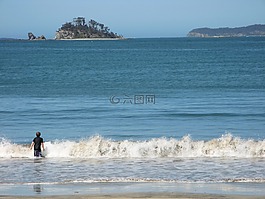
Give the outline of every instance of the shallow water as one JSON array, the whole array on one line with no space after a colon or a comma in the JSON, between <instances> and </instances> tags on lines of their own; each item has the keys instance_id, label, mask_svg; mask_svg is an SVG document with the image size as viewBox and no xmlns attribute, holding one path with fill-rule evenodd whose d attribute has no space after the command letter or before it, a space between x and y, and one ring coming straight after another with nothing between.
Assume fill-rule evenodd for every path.
<instances>
[{"instance_id":1,"label":"shallow water","mask_svg":"<svg viewBox=\"0 0 265 199\"><path fill-rule=\"evenodd\" d=\"M265 128L265 56L265 38L227 38L211 39L177 38L175 39L134 39L119 41L50 41L40 42L18 41L0 41L0 182L3 186L34 185L76 184L109 182L120 183L150 182L155 183L220 183L223 187L228 183L235 184L244 183L251 187L264 186ZM45 141L45 159L32 159L33 152L28 149L36 131L41 131Z\"/></svg>"}]
</instances>

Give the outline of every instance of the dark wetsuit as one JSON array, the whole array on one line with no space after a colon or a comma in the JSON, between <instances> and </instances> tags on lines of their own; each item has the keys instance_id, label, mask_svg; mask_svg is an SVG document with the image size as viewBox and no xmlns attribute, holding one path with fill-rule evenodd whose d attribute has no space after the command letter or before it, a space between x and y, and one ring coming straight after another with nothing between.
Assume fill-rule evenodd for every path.
<instances>
[{"instance_id":1,"label":"dark wetsuit","mask_svg":"<svg viewBox=\"0 0 265 199\"><path fill-rule=\"evenodd\" d=\"M34 144L34 156L39 157L41 157L42 156L41 151L41 145L43 142L43 138L39 137L35 137L33 140Z\"/></svg>"}]
</instances>

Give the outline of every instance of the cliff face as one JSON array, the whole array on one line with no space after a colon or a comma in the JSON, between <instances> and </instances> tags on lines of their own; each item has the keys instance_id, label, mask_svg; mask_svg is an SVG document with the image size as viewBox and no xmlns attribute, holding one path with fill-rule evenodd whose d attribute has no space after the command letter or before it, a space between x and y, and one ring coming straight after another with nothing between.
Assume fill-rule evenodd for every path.
<instances>
[{"instance_id":1,"label":"cliff face","mask_svg":"<svg viewBox=\"0 0 265 199\"><path fill-rule=\"evenodd\" d=\"M85 19L86 18L80 17L73 19L73 22L68 22L62 25L63 26L57 30L59 31L56 31L55 38L56 40L65 39L72 39L93 38L122 38L122 36L121 36L116 33L111 32L110 29L103 24L101 24L93 20L90 20L88 24L86 24Z\"/></svg>"},{"instance_id":2,"label":"cliff face","mask_svg":"<svg viewBox=\"0 0 265 199\"><path fill-rule=\"evenodd\" d=\"M265 25L250 25L252 26L233 28L219 28L215 29L207 28L202 28L194 29L188 33L187 37L235 37L254 36L265 36Z\"/></svg>"},{"instance_id":3,"label":"cliff face","mask_svg":"<svg viewBox=\"0 0 265 199\"><path fill-rule=\"evenodd\" d=\"M74 33L72 31L62 30L58 30L55 35L55 39L57 40L64 39L71 39L75 38Z\"/></svg>"}]
</instances>

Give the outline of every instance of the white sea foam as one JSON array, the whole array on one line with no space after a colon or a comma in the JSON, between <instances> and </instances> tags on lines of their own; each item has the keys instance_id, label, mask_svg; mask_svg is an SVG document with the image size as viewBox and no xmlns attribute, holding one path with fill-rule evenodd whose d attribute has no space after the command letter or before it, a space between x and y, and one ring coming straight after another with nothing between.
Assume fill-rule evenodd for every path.
<instances>
[{"instance_id":1,"label":"white sea foam","mask_svg":"<svg viewBox=\"0 0 265 199\"><path fill-rule=\"evenodd\" d=\"M76 184L81 183L79 184L86 183L109 183L107 182L116 183L129 183L133 182L150 183L150 182L154 183L186 183L190 183L194 184L199 183L265 183L265 179L259 178L252 178L254 179L248 178L229 179L217 180L195 180L197 181L189 180L183 180L163 179L142 178L95 178L97 179L83 180L70 180L58 182L28 182L20 183L22 182L12 183L1 183L0 181L0 185L12 185L21 184L30 185L34 185L38 184L39 185L43 185L72 184Z\"/></svg>"},{"instance_id":2,"label":"white sea foam","mask_svg":"<svg viewBox=\"0 0 265 199\"><path fill-rule=\"evenodd\" d=\"M78 141L64 141L46 142L45 147L46 149L44 153L46 157L51 157L58 158L56 157L77 158L97 158L101 157L112 158L145 158L168 157L235 157L242 158L261 157L265 157L265 140L256 141L254 140L245 140L238 137L235 137L230 134L227 134L221 137L207 141L200 140L198 141L192 140L190 136L185 136L181 139L167 138L156 138L145 141L131 141L127 140L119 141L115 141L98 136L94 136L89 138ZM30 151L28 146L15 144L3 139L0 142L0 158L9 158L14 157L18 158L25 157L32 157L32 151Z\"/></svg>"},{"instance_id":3,"label":"white sea foam","mask_svg":"<svg viewBox=\"0 0 265 199\"><path fill-rule=\"evenodd\" d=\"M3 138L1 139L0 140L0 158L14 158L12 157L19 158L28 157L32 157L32 153L29 148L23 145L16 144L12 143L9 141Z\"/></svg>"}]
</instances>

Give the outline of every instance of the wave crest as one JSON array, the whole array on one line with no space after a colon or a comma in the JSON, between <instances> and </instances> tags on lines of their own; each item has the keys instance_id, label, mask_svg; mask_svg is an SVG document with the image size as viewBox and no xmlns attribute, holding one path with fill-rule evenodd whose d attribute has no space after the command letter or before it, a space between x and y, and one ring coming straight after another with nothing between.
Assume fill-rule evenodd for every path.
<instances>
[{"instance_id":1,"label":"wave crest","mask_svg":"<svg viewBox=\"0 0 265 199\"><path fill-rule=\"evenodd\" d=\"M230 134L227 134L221 137L207 141L200 140L198 141L192 140L190 136L185 136L181 139L167 138L155 138L145 141L128 141L130 140L115 141L98 136L93 136L89 138L78 141L64 141L46 142L45 145L46 150L44 152L45 156L48 157L83 158L98 158L102 157L111 158L145 158L168 157L235 157L242 158L261 157L265 157L265 140L258 141L252 140L245 140L238 137L235 137ZM13 144L6 140L2 139L0 142L0 157L3 158L18 157L16 158L25 157L32 157L32 153L28 148L28 146L23 145Z\"/></svg>"}]
</instances>

